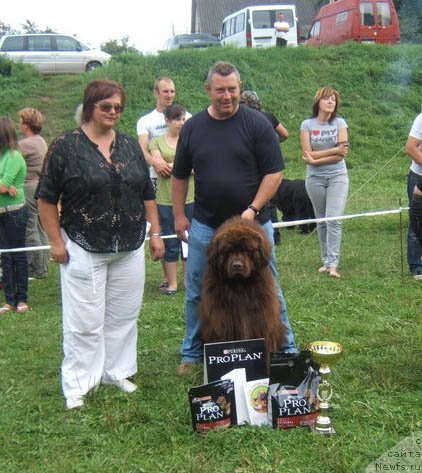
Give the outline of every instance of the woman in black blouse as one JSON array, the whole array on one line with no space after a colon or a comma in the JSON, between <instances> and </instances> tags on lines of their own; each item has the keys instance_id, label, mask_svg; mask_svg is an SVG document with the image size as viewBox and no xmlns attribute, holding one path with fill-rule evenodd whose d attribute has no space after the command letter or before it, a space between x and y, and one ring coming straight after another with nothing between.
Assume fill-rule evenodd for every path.
<instances>
[{"instance_id":1,"label":"woman in black blouse","mask_svg":"<svg viewBox=\"0 0 422 473\"><path fill-rule=\"evenodd\" d=\"M85 89L81 127L60 136L52 143L47 153L38 191L40 215L51 244L52 259L60 264L63 314L63 343L62 386L68 410L84 405L84 395L101 383L112 384L128 394L136 389L136 385L127 379L136 373L137 319L142 301L145 275L144 266L144 242L147 220L151 223L150 248L154 260L160 259L164 252L153 188L142 152L136 140L115 131L114 127L124 109L125 94L119 83L109 80L99 79L91 82ZM60 200L60 214L57 206Z\"/></svg>"}]
</instances>

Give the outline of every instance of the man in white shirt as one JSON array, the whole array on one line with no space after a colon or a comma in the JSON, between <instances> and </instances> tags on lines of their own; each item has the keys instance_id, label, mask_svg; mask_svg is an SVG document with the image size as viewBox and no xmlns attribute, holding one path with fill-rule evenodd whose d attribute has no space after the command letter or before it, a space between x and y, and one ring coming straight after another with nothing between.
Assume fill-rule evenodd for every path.
<instances>
[{"instance_id":1,"label":"man in white shirt","mask_svg":"<svg viewBox=\"0 0 422 473\"><path fill-rule=\"evenodd\" d=\"M148 149L148 145L152 139L165 133L167 128L164 116L164 110L173 103L175 95L175 86L172 80L167 77L159 77L154 84L154 95L156 98L156 108L148 114L142 116L137 123L137 130L138 140L144 154L146 160L150 166L150 176L155 184L158 174L164 177L169 177L171 174L171 166L163 158L159 157L153 158Z\"/></svg>"},{"instance_id":2,"label":"man in white shirt","mask_svg":"<svg viewBox=\"0 0 422 473\"><path fill-rule=\"evenodd\" d=\"M275 33L276 39L276 46L279 47L286 47L287 45L287 32L288 34L290 28L289 24L285 19L284 15L280 12L278 15L277 21L274 24Z\"/></svg>"},{"instance_id":3,"label":"man in white shirt","mask_svg":"<svg viewBox=\"0 0 422 473\"><path fill-rule=\"evenodd\" d=\"M156 98L156 108L148 114L141 116L137 123L137 129L138 141L141 147L146 160L150 167L150 176L155 188L158 175L169 178L171 175L172 166L160 156L153 157L149 151L148 146L152 139L166 133L167 127L165 120L164 112L166 108L173 104L175 96L175 86L172 80L167 77L159 77L154 84L154 95ZM159 287L164 293L168 287L168 278L163 265L163 280ZM192 116L189 112L186 112L186 120Z\"/></svg>"},{"instance_id":4,"label":"man in white shirt","mask_svg":"<svg viewBox=\"0 0 422 473\"><path fill-rule=\"evenodd\" d=\"M420 243L422 239L422 207L421 203L422 195L422 113L415 118L406 145L406 153L412 160L408 177L408 194L410 206L410 216L407 246L407 255L409 268L412 273L415 280L422 280L422 247Z\"/></svg>"}]
</instances>

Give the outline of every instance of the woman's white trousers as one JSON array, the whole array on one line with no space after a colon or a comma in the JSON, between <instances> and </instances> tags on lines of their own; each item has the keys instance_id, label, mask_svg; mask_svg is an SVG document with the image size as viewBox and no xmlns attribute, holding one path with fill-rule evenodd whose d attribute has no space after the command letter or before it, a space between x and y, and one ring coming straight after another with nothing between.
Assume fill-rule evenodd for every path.
<instances>
[{"instance_id":1,"label":"woman's white trousers","mask_svg":"<svg viewBox=\"0 0 422 473\"><path fill-rule=\"evenodd\" d=\"M105 253L99 254L87 252L64 235L69 256L69 263L61 266L62 305L63 315L63 343L64 359L62 365L62 387L65 398L72 396L82 396L100 383L101 379L118 380L134 375L137 370L137 321L142 302L145 278L144 244L136 251L117 253Z\"/></svg>"}]
</instances>

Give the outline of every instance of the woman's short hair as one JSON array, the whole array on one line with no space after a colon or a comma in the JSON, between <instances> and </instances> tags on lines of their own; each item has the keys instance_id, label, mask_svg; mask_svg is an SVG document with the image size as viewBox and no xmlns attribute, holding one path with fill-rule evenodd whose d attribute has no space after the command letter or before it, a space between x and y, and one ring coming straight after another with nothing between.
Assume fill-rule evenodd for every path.
<instances>
[{"instance_id":1,"label":"woman's short hair","mask_svg":"<svg viewBox=\"0 0 422 473\"><path fill-rule=\"evenodd\" d=\"M95 104L100 101L109 98L115 94L119 94L121 98L121 105L124 109L125 101L125 94L122 86L116 81L105 79L97 79L90 82L85 89L83 100L82 123L88 123L92 118Z\"/></svg>"},{"instance_id":2,"label":"woman's short hair","mask_svg":"<svg viewBox=\"0 0 422 473\"><path fill-rule=\"evenodd\" d=\"M43 127L44 122L44 118L41 112L36 109L27 107L22 109L18 112L18 116L23 124L27 125L34 134L39 134Z\"/></svg>"},{"instance_id":3,"label":"woman's short hair","mask_svg":"<svg viewBox=\"0 0 422 473\"><path fill-rule=\"evenodd\" d=\"M0 117L0 152L4 153L7 149L14 150L18 148L17 139L17 135L15 130L14 125L11 119L7 117Z\"/></svg>"},{"instance_id":4,"label":"woman's short hair","mask_svg":"<svg viewBox=\"0 0 422 473\"><path fill-rule=\"evenodd\" d=\"M164 115L166 120L177 120L181 118L182 116L186 115L186 109L181 105L177 103L174 103L168 107L164 110Z\"/></svg>"},{"instance_id":5,"label":"woman's short hair","mask_svg":"<svg viewBox=\"0 0 422 473\"><path fill-rule=\"evenodd\" d=\"M336 99L336 104L333 112L330 117L329 122L331 122L336 116L337 109L340 102L340 93L336 89L329 87L325 87L318 89L315 95L312 110L312 117L317 117L319 110L319 103L322 98L327 98L334 95Z\"/></svg>"}]
</instances>

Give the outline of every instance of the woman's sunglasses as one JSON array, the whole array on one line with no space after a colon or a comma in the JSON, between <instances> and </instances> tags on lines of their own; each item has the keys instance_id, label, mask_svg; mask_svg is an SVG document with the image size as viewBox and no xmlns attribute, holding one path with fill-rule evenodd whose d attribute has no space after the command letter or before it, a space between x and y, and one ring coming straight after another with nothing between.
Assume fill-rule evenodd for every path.
<instances>
[{"instance_id":1,"label":"woman's sunglasses","mask_svg":"<svg viewBox=\"0 0 422 473\"><path fill-rule=\"evenodd\" d=\"M97 106L101 111L106 112L110 112L113 108L116 114L117 113L119 114L123 112L123 106L110 103L106 102L102 102L100 103L96 103L95 106Z\"/></svg>"}]
</instances>

